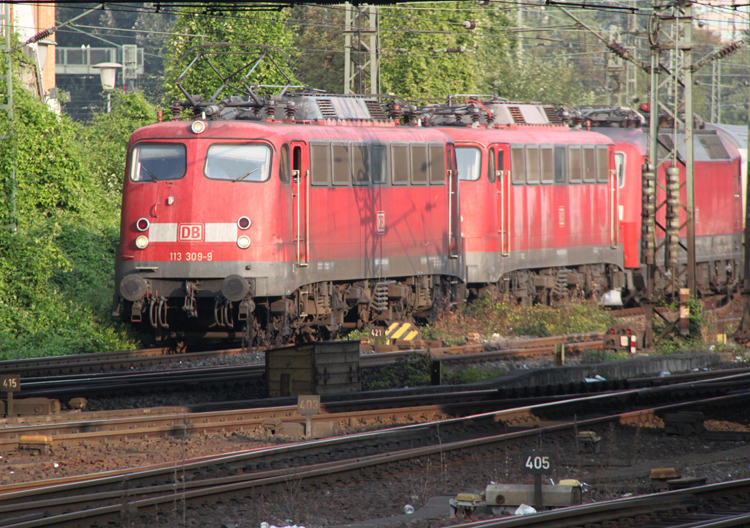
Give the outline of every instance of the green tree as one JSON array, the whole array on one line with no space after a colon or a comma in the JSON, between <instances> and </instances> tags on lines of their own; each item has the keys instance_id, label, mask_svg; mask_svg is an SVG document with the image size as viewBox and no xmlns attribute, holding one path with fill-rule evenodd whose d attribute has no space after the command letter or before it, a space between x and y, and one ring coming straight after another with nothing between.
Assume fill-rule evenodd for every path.
<instances>
[{"instance_id":1,"label":"green tree","mask_svg":"<svg viewBox=\"0 0 750 528\"><path fill-rule=\"evenodd\" d=\"M260 11L246 10L242 4L227 4L214 3L180 8L173 31L178 34L207 35L207 39L174 35L168 40L165 61L165 80L164 84L165 102L170 103L174 100L185 100L184 96L175 83L187 66L197 56L197 51L191 49L194 45L211 43L272 45L283 49L291 47L293 36L286 26L289 11ZM223 84L207 62L203 61L195 64L183 80L183 85L190 94L203 95L206 100ZM212 55L210 60L223 75L240 74L233 77L237 85L257 57L237 54L243 47L235 46L229 49L225 48L215 50L220 54ZM248 84L286 84L286 79L269 60L264 60L248 80ZM285 56L275 51L270 54L287 75L291 77L291 69ZM245 51L257 52L259 48L245 47ZM224 94L232 95L231 90Z\"/></svg>"},{"instance_id":2,"label":"green tree","mask_svg":"<svg viewBox=\"0 0 750 528\"><path fill-rule=\"evenodd\" d=\"M112 114L98 115L87 128L73 122L68 117L55 115L47 106L24 89L22 84L14 75L15 151L5 142L0 143L0 163L5 171L14 163L16 169L17 232L0 228L0 359L98 351L134 347L134 342L127 330L109 314L113 283L113 259L118 238L119 194L112 189L122 177L127 140L133 129L154 121L155 112L140 94L119 94L115 97ZM3 207L8 200L0 200Z\"/></svg>"},{"instance_id":3,"label":"green tree","mask_svg":"<svg viewBox=\"0 0 750 528\"><path fill-rule=\"evenodd\" d=\"M513 101L526 101L549 102L576 105L594 104L594 92L587 89L574 66L566 60L548 60L533 56L524 56L523 60L519 60L515 57L507 57L497 61L491 75L487 79L487 90Z\"/></svg>"},{"instance_id":4,"label":"green tree","mask_svg":"<svg viewBox=\"0 0 750 528\"><path fill-rule=\"evenodd\" d=\"M157 115L155 107L149 103L142 92L127 93L120 91L113 91L112 112L95 114L90 124L80 129L79 137L90 157L91 168L96 186L106 195L109 202L114 205L120 205L123 175L125 171L127 147L130 135L137 129L157 122Z\"/></svg>"},{"instance_id":5,"label":"green tree","mask_svg":"<svg viewBox=\"0 0 750 528\"><path fill-rule=\"evenodd\" d=\"M344 10L339 6L333 7L314 5L297 6L292 9L288 24L294 33L293 53L293 69L295 77L301 84L332 93L344 93L344 29L345 21Z\"/></svg>"},{"instance_id":6,"label":"green tree","mask_svg":"<svg viewBox=\"0 0 750 528\"><path fill-rule=\"evenodd\" d=\"M508 25L509 21L503 12L478 9L475 2L437 2L418 4L418 8L391 7L380 9L381 61L381 91L388 92L407 98L443 98L452 93L476 93L483 85L490 57L502 57L511 46L507 38L501 36L502 28ZM465 22L476 22L477 28L469 31L461 25Z\"/></svg>"}]
</instances>

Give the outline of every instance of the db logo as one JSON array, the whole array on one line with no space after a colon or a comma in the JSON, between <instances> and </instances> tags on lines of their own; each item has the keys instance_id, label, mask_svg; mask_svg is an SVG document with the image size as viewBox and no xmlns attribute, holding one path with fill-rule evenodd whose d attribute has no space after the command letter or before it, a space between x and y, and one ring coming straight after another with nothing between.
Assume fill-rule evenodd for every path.
<instances>
[{"instance_id":1,"label":"db logo","mask_svg":"<svg viewBox=\"0 0 750 528\"><path fill-rule=\"evenodd\" d=\"M180 224L179 229L179 241L201 241L203 238L203 224Z\"/></svg>"}]
</instances>

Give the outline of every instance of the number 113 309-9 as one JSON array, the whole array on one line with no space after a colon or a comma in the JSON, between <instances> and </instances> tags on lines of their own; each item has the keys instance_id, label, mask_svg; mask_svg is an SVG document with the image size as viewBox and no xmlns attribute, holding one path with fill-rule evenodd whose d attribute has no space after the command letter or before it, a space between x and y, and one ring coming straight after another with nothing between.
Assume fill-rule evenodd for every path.
<instances>
[{"instance_id":1,"label":"number 113 309-9","mask_svg":"<svg viewBox=\"0 0 750 528\"><path fill-rule=\"evenodd\" d=\"M213 252L206 253L196 252L170 252L170 261L193 261L197 262L204 261L213 261Z\"/></svg>"}]
</instances>

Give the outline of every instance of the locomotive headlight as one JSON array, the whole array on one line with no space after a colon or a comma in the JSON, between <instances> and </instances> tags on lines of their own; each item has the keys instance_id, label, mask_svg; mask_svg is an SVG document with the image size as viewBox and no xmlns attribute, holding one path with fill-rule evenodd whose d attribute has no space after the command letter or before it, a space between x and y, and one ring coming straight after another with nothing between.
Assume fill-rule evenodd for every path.
<instances>
[{"instance_id":1,"label":"locomotive headlight","mask_svg":"<svg viewBox=\"0 0 750 528\"><path fill-rule=\"evenodd\" d=\"M137 230L142 232L146 231L149 227L149 222L146 218L142 218L137 221L136 226Z\"/></svg>"},{"instance_id":2,"label":"locomotive headlight","mask_svg":"<svg viewBox=\"0 0 750 528\"><path fill-rule=\"evenodd\" d=\"M138 249L145 249L148 245L149 242L147 237L142 235L136 238L135 244Z\"/></svg>"},{"instance_id":3,"label":"locomotive headlight","mask_svg":"<svg viewBox=\"0 0 750 528\"><path fill-rule=\"evenodd\" d=\"M251 225L252 223L250 219L244 216L239 218L237 224L240 229L244 230L248 229Z\"/></svg>"},{"instance_id":4,"label":"locomotive headlight","mask_svg":"<svg viewBox=\"0 0 750 528\"><path fill-rule=\"evenodd\" d=\"M242 235L244 236L240 236L237 240L237 244L239 248L244 249L248 248L251 244L251 240L248 236Z\"/></svg>"},{"instance_id":5,"label":"locomotive headlight","mask_svg":"<svg viewBox=\"0 0 750 528\"><path fill-rule=\"evenodd\" d=\"M196 134L200 134L200 133L204 132L207 126L205 122L201 121L194 121L191 126L191 131Z\"/></svg>"}]
</instances>

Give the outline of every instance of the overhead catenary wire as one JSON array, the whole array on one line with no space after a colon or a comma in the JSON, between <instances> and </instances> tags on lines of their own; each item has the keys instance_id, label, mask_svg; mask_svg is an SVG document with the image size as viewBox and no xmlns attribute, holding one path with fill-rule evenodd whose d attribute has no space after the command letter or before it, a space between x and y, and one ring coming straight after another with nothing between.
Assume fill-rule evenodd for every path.
<instances>
[{"instance_id":1,"label":"overhead catenary wire","mask_svg":"<svg viewBox=\"0 0 750 528\"><path fill-rule=\"evenodd\" d=\"M584 31L573 26L564 27L555 24L533 28L514 28L503 26L497 26L497 33L492 33L487 26L479 26L485 31L479 32L458 32L447 30L437 34L448 36L462 36L480 40L499 38L503 39L545 42L544 37L540 37L532 33L565 35L585 34ZM172 15L184 10L202 17L221 19L236 18L237 13L249 14L258 8L259 4L232 5L221 4L210 11L206 5L187 2L177 2L166 6L162 5L159 14ZM544 5L544 0L534 1L492 0L489 6L472 6L465 9L449 9L468 18L483 15L500 15L517 10L535 10ZM396 22L399 18L416 22L436 22L448 25L437 17L423 16L422 13L450 11L446 8L429 6L420 3L415 5L406 3L386 7L391 12L383 12L384 19ZM586 38L579 42L573 42L565 48L565 57L572 60L592 58L606 50L581 53L567 51L586 49ZM115 11L122 11L146 13L156 13L155 7L136 6L128 1L115 4L108 4L106 8ZM732 6L715 2L703 2L699 1L694 4L720 10L725 13L732 12L740 20L747 22L746 13L736 11L734 7L747 4L736 4ZM342 29L343 24L314 24L298 20L286 20L282 22L289 27L327 28L335 30ZM318 50L314 48L297 47L288 49L295 49L301 53L336 53L337 50ZM243 18L265 24L274 24L280 21L248 16ZM343 6L308 6L318 9L326 9L336 12L341 12ZM559 60L559 54L553 58L544 56L544 52L534 55L537 60ZM382 27L383 32L406 33L406 29ZM643 6L651 6L651 1L639 0L635 3L644 11ZM596 11L596 4L586 4L586 11ZM650 13L640 12L629 16L639 17L650 16ZM557 20L557 15L549 8L545 13ZM413 12L418 16L403 16L402 12L408 10ZM615 2L613 5L626 7L632 3ZM120 39L128 37L117 35ZM70 5L63 1L61 5ZM458 21L452 25L461 25Z\"/></svg>"}]
</instances>

